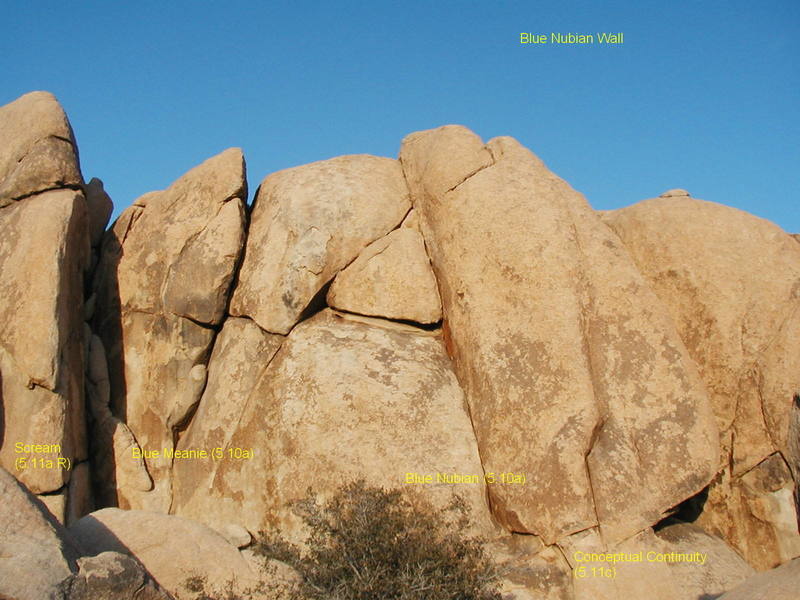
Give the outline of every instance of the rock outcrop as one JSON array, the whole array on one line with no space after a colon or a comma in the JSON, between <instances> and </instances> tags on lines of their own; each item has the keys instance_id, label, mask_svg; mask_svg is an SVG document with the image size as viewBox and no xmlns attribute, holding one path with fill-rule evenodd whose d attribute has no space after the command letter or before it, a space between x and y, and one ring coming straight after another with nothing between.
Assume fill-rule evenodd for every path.
<instances>
[{"instance_id":1,"label":"rock outcrop","mask_svg":"<svg viewBox=\"0 0 800 600\"><path fill-rule=\"evenodd\" d=\"M36 494L50 494L47 499L63 520L66 510L71 469L87 458L83 382L84 358L83 291L85 271L90 267L87 211L75 142L66 116L53 95L36 91L0 108L0 271L3 275L0 292L0 465L12 472Z\"/></svg>"},{"instance_id":2,"label":"rock outcrop","mask_svg":"<svg viewBox=\"0 0 800 600\"><path fill-rule=\"evenodd\" d=\"M353 262L336 276L327 295L327 305L337 309L358 314L412 322L428 325L436 323L442 319L441 303L436 282L421 234L412 228L402 227L369 245Z\"/></svg>"},{"instance_id":3,"label":"rock outcrop","mask_svg":"<svg viewBox=\"0 0 800 600\"><path fill-rule=\"evenodd\" d=\"M68 188L79 189L83 182L80 170L77 148L71 127L66 115L54 96L46 92L32 92L0 108L0 190L0 208L27 197L49 190Z\"/></svg>"},{"instance_id":4,"label":"rock outcrop","mask_svg":"<svg viewBox=\"0 0 800 600\"><path fill-rule=\"evenodd\" d=\"M465 128L446 127L407 136L399 153L442 295L446 339L459 380L466 393L485 472L525 474L526 486L496 486L489 489L494 516L510 531L537 534L550 544L574 533L598 526L607 542L621 541L661 519L674 506L702 489L714 475L718 452L717 430L701 379L669 316L614 234L594 215L586 201L514 140L500 137L485 144Z\"/></svg>"},{"instance_id":5,"label":"rock outcrop","mask_svg":"<svg viewBox=\"0 0 800 600\"><path fill-rule=\"evenodd\" d=\"M788 432L792 399L800 390L800 247L777 226L736 209L675 194L603 214L603 218L620 237L650 285L670 311L685 344L699 368L709 390L721 435L722 448L717 473L699 522L710 531L725 538L759 569L767 569L800 554L800 540L792 497L796 481L788 465L798 456Z\"/></svg>"},{"instance_id":6,"label":"rock outcrop","mask_svg":"<svg viewBox=\"0 0 800 600\"><path fill-rule=\"evenodd\" d=\"M730 591L720 596L718 600L793 600L797 598L797 592L800 587L800 559L795 559L772 570L754 575L744 582Z\"/></svg>"},{"instance_id":7,"label":"rock outcrop","mask_svg":"<svg viewBox=\"0 0 800 600\"><path fill-rule=\"evenodd\" d=\"M266 331L286 335L298 321L316 295L343 268L353 261L366 246L399 225L410 208L408 193L399 163L394 160L366 155L339 157L274 173L262 181L253 208L245 257L231 306L231 315L251 318Z\"/></svg>"},{"instance_id":8,"label":"rock outcrop","mask_svg":"<svg viewBox=\"0 0 800 600\"><path fill-rule=\"evenodd\" d=\"M64 534L64 530L37 498L33 495L7 471L0 467L0 597L41 599L55 594L62 582L68 579L75 570L79 552Z\"/></svg>"},{"instance_id":9,"label":"rock outcrop","mask_svg":"<svg viewBox=\"0 0 800 600\"><path fill-rule=\"evenodd\" d=\"M224 317L229 291L244 242L244 202L246 195L244 158L238 149L229 149L188 172L164 191L149 194L124 212L106 236L95 282L98 304L93 322L107 350L112 414L128 428L136 443L123 429L118 437L113 431L120 427L108 425L105 436L121 443L99 460L114 458L119 506L168 511L171 497L171 458L177 430L183 426L198 403L206 382L206 367L217 328ZM144 458L152 489L135 482L128 486L125 470L137 470L138 464L119 464ZM121 458L128 449L135 450L137 443L143 454Z\"/></svg>"},{"instance_id":10,"label":"rock outcrop","mask_svg":"<svg viewBox=\"0 0 800 600\"><path fill-rule=\"evenodd\" d=\"M796 591L796 556L800 555L800 245L771 223L675 189L629 208L599 212L515 140L501 136L485 143L464 127L451 126L410 134L397 160L366 155L342 156L267 175L248 209L244 156L229 148L188 172L166 189L142 195L104 232L113 205L99 178L84 184L70 123L51 94L36 91L0 109L0 466L0 596L18 598L167 600L228 593L267 600L278 587L297 585L299 573L262 553L275 533L309 550L308 529L294 508L310 492L324 502L353 480L396 489L439 510L457 502L471 513L469 532L485 538L507 600L586 600L775 597ZM753 573L786 562L762 577Z\"/></svg>"},{"instance_id":11,"label":"rock outcrop","mask_svg":"<svg viewBox=\"0 0 800 600\"><path fill-rule=\"evenodd\" d=\"M180 444L181 450L203 449L219 443L223 453L220 461L190 459L176 467L175 513L200 520L213 519L240 523L252 532L282 530L293 540L302 543L304 530L291 510L291 502L304 498L309 488L322 497L330 497L343 482L360 479L391 488L400 486L424 495L439 506L447 505L455 495L461 496L472 511L481 532L492 533L486 505L483 471L463 397L438 335L409 326L363 317L340 315L327 310L295 327L276 352L276 339L253 330L247 321L236 326L250 329L251 342L237 342L245 337L237 334L234 344L255 348L263 344L261 372L231 360L212 361L213 380L209 384L210 398L228 381L245 381L251 390L235 387L231 406L215 408L215 414L226 414L219 422L229 427L209 428L200 436L191 430L185 439L197 445ZM243 356L236 350L220 353L220 357ZM232 433L223 445L221 434L226 429ZM232 404L237 397L245 401Z\"/></svg>"}]
</instances>

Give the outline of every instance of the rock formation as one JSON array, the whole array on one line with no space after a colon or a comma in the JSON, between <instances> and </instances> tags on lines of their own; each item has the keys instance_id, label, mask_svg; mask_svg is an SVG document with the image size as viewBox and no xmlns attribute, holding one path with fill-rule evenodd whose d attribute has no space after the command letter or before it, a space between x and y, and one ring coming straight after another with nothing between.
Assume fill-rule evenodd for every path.
<instances>
[{"instance_id":1,"label":"rock formation","mask_svg":"<svg viewBox=\"0 0 800 600\"><path fill-rule=\"evenodd\" d=\"M485 471L527 473L526 486L496 486L489 489L494 516L511 531L536 534L551 544L573 533L600 526L603 538L614 544L658 521L671 508L704 487L714 474L717 452L717 432L703 384L668 315L616 237L591 210L584 199L511 138L498 138L485 145L465 128L449 127L410 135L399 152L442 293L446 337L455 369L466 392Z\"/></svg>"},{"instance_id":2,"label":"rock formation","mask_svg":"<svg viewBox=\"0 0 800 600\"><path fill-rule=\"evenodd\" d=\"M65 114L52 95L35 91L0 109L0 463L0 596L18 598L195 598L201 578L216 593L230 581L238 594L267 598L265 585L299 576L280 562L265 576L248 546L266 531L305 544L307 530L291 507L310 491L323 501L354 479L404 491L441 509L456 499L472 513L471 533L482 536L500 571L505 600L675 599L772 591L754 572L777 566L784 587L798 584L792 559L800 555L800 249L796 239L766 221L675 189L630 207L601 213L511 137L483 141L464 127L447 126L406 136L397 160L366 155L343 156L269 174L248 208L244 156L235 148L213 156L162 190L142 195L105 231L112 205L100 179L82 180L75 141Z\"/></svg>"},{"instance_id":3,"label":"rock formation","mask_svg":"<svg viewBox=\"0 0 800 600\"><path fill-rule=\"evenodd\" d=\"M0 428L0 465L14 473L33 493L48 494L46 501L62 520L66 515L71 470L87 457L83 383L84 359L83 295L84 273L89 267L88 219L75 142L66 116L53 95L36 91L0 108L0 271L4 276L0 289Z\"/></svg>"},{"instance_id":4,"label":"rock formation","mask_svg":"<svg viewBox=\"0 0 800 600\"><path fill-rule=\"evenodd\" d=\"M240 150L232 148L202 163L163 191L145 196L124 212L104 239L96 283L97 304L94 322L108 354L111 412L126 425L146 454L142 454L152 485L117 485L119 506L168 511L171 497L171 458L165 455L174 448L176 432L186 421L196 406L206 382L206 367L216 329L224 317L230 286L244 241L244 203L246 188L244 160ZM121 459L116 452L115 462L136 460L133 454ZM125 439L122 445L134 448L132 441Z\"/></svg>"},{"instance_id":5,"label":"rock formation","mask_svg":"<svg viewBox=\"0 0 800 600\"><path fill-rule=\"evenodd\" d=\"M800 388L800 248L786 233L771 223L729 207L672 193L630 207L605 213L603 217L622 240L654 291L669 309L687 349L699 367L708 388L721 434L722 453L700 522L710 531L725 538L759 569L768 569L800 554L800 542L795 511L790 509L796 480L789 465L798 465L796 433L790 438L791 399Z\"/></svg>"}]
</instances>

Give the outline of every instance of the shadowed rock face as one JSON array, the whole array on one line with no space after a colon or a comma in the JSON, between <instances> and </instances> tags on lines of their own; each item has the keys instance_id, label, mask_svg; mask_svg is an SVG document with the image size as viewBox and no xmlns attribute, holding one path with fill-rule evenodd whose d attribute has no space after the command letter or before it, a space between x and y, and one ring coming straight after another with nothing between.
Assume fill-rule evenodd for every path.
<instances>
[{"instance_id":1,"label":"shadowed rock face","mask_svg":"<svg viewBox=\"0 0 800 600\"><path fill-rule=\"evenodd\" d=\"M606 541L620 540L659 520L663 513L704 486L713 475L718 451L717 432L703 384L668 315L616 237L591 210L584 199L511 138L498 138L485 145L470 131L452 126L410 135L404 140L400 156L442 295L445 325L455 368L468 399L485 471L526 473L526 486L493 486L489 490L494 516L512 531L535 533L551 543L568 534L599 525Z\"/></svg>"},{"instance_id":2,"label":"shadowed rock face","mask_svg":"<svg viewBox=\"0 0 800 600\"><path fill-rule=\"evenodd\" d=\"M5 469L0 468L0 558L0 597L21 598L47 598L56 590L60 583L69 577L74 570L78 552L61 527L36 498Z\"/></svg>"},{"instance_id":3,"label":"shadowed rock face","mask_svg":"<svg viewBox=\"0 0 800 600\"><path fill-rule=\"evenodd\" d=\"M153 482L153 490L143 491L139 484L117 480L120 506L168 511L171 497L171 459L166 454L174 448L176 430L183 425L199 400L206 380L206 365L217 326L224 316L231 283L244 243L244 202L246 191L244 159L239 149L229 149L193 169L162 192L148 194L123 213L105 237L96 285L98 302L95 321L108 353L112 413L124 422L145 454L146 467ZM115 471L124 480L127 466L117 465ZM118 440L133 449L135 445L123 437Z\"/></svg>"},{"instance_id":4,"label":"shadowed rock face","mask_svg":"<svg viewBox=\"0 0 800 600\"><path fill-rule=\"evenodd\" d=\"M618 233L655 292L669 308L681 336L707 384L721 433L722 448L719 470L700 521L707 529L723 536L759 569L767 569L800 553L800 541L792 498L795 481L790 470L799 455L789 431L793 396L800 391L800 245L774 224L740 211L714 203L684 197L647 200L627 208L604 213L603 219Z\"/></svg>"}]
</instances>

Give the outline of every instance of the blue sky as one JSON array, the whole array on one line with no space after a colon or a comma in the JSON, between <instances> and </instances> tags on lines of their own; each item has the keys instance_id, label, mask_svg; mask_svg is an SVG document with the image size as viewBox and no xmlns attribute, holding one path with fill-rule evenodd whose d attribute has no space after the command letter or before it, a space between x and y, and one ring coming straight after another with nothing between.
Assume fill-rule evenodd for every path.
<instances>
[{"instance_id":1,"label":"blue sky","mask_svg":"<svg viewBox=\"0 0 800 600\"><path fill-rule=\"evenodd\" d=\"M343 154L366 153L396 157L402 138L410 132L450 123L464 124L486 139L499 135L514 135L599 209L619 208L678 186L689 190L693 196L735 206L771 220L792 232L800 232L800 3L796 0L653 1L469 2L255 2L227 1L45 2L0 0L5 19L0 44L0 105L36 88L54 92L66 109L77 136L84 176L102 178L119 211L148 190L162 189L197 163L233 145L245 149L251 195L265 175L280 169ZM520 45L519 32L603 32L624 32L624 45Z\"/></svg>"}]
</instances>

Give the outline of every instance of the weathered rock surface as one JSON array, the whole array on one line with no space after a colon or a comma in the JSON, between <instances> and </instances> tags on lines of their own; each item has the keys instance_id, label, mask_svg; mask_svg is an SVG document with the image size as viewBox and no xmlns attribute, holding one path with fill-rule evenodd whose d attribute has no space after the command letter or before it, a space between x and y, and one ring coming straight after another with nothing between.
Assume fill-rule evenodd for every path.
<instances>
[{"instance_id":1,"label":"weathered rock surface","mask_svg":"<svg viewBox=\"0 0 800 600\"><path fill-rule=\"evenodd\" d=\"M656 533L656 537L663 541L663 552L690 556L696 553L705 554L704 563L674 561L667 563L680 591L680 598L694 598L715 597L735 587L754 574L755 570L724 541L708 534L699 527L689 523L676 523L663 528Z\"/></svg>"},{"instance_id":2,"label":"weathered rock surface","mask_svg":"<svg viewBox=\"0 0 800 600\"><path fill-rule=\"evenodd\" d=\"M489 487L494 516L510 530L538 534L548 543L599 524L607 543L622 540L660 520L669 509L701 489L714 474L718 452L717 430L703 384L668 315L614 234L608 230L579 195L514 140L500 137L485 145L467 129L451 126L407 136L399 153L442 295L446 340L459 380L466 392L485 471L526 474L527 484Z\"/></svg>"},{"instance_id":3,"label":"weathered rock surface","mask_svg":"<svg viewBox=\"0 0 800 600\"><path fill-rule=\"evenodd\" d=\"M213 518L240 523L252 532L281 528L291 540L301 542L305 532L288 504L305 496L309 487L323 499L331 496L343 483L363 478L372 485L410 488L438 506L447 505L456 494L463 497L481 533L494 531L488 520L483 472L463 397L438 336L413 327L365 317L343 316L325 310L295 327L263 371L256 386L239 409L238 426L226 446L224 460L190 465L192 469L214 468L210 487L198 489L190 504L194 518ZM466 483L436 483L436 473L468 475L475 478ZM406 484L407 472L433 476L430 484ZM253 450L254 457L238 460L227 457L228 449ZM182 507L178 501L172 508L181 515ZM252 382L252 371L244 379Z\"/></svg>"},{"instance_id":4,"label":"weathered rock surface","mask_svg":"<svg viewBox=\"0 0 800 600\"><path fill-rule=\"evenodd\" d=\"M226 320L222 330L216 340L209 364L207 385L191 423L179 441L177 449L188 454L192 450L211 452L218 448L226 452L231 446L231 439L238 430L243 413L260 410L261 397L251 394L285 338L280 335L267 333L249 319L232 317ZM241 522L243 504L248 496L263 484L263 477L258 477L248 482L241 488L230 488L217 478L216 458L176 460L173 465L174 487L173 512L203 522L218 530L229 524ZM256 437L247 443L258 443L259 454L261 450L260 439ZM258 520L249 519L249 524L254 528ZM248 509L258 511L256 504L248 505Z\"/></svg>"},{"instance_id":5,"label":"weathered rock surface","mask_svg":"<svg viewBox=\"0 0 800 600\"><path fill-rule=\"evenodd\" d=\"M0 467L0 596L22 600L37 600L55 597L62 582L70 577L75 568L78 551L71 542L64 530L37 498L33 495L7 471Z\"/></svg>"},{"instance_id":6,"label":"weathered rock surface","mask_svg":"<svg viewBox=\"0 0 800 600\"><path fill-rule=\"evenodd\" d=\"M128 511L112 508L106 508L86 516L69 527L69 531L87 553L94 554L110 551L133 555L165 590L179 599L197 597L187 587L187 579L200 578L205 579L207 592L220 592L231 582L235 594L259 584L259 578L238 550L215 532L202 524L176 516L135 510Z\"/></svg>"},{"instance_id":7,"label":"weathered rock surface","mask_svg":"<svg viewBox=\"0 0 800 600\"><path fill-rule=\"evenodd\" d=\"M786 520L795 511L791 499L794 482L784 459L792 455L788 433L792 398L800 389L800 247L776 225L732 208L699 200L671 197L644 201L631 207L605 213L602 218L618 233L651 286L670 310L682 338L699 367L710 393L721 434L722 449L717 476L699 523L735 546L750 563L763 570L799 554L797 527ZM763 461L774 456L768 466ZM763 472L746 476L752 470Z\"/></svg>"},{"instance_id":8,"label":"weathered rock surface","mask_svg":"<svg viewBox=\"0 0 800 600\"><path fill-rule=\"evenodd\" d=\"M77 563L79 571L64 587L65 600L170 600L170 596L161 588L135 559L125 554L109 551L93 556L78 559Z\"/></svg>"},{"instance_id":9,"label":"weathered rock surface","mask_svg":"<svg viewBox=\"0 0 800 600\"><path fill-rule=\"evenodd\" d=\"M503 536L489 543L485 548L488 555L497 567L501 592L503 600L574 600L573 587L573 574L562 552L554 546L544 548L537 537L512 534Z\"/></svg>"},{"instance_id":10,"label":"weathered rock surface","mask_svg":"<svg viewBox=\"0 0 800 600\"><path fill-rule=\"evenodd\" d=\"M621 599L684 600L690 597L681 593L681 582L673 578L670 568L664 561L654 560L656 554L663 552L663 545L654 535L652 530L645 530L617 544L607 546L595 528L569 536L561 544L565 556L573 569L573 576L575 600L616 600Z\"/></svg>"},{"instance_id":11,"label":"weathered rock surface","mask_svg":"<svg viewBox=\"0 0 800 600\"><path fill-rule=\"evenodd\" d=\"M100 286L104 308L117 304L123 309L154 314L168 313L206 324L218 324L223 316L234 267L242 248L244 237L244 199L247 195L244 160L240 149L231 148L207 160L185 174L164 191L148 194L146 203L136 203L118 219L104 241L102 265L104 280ZM114 274L118 288L114 286Z\"/></svg>"},{"instance_id":12,"label":"weathered rock surface","mask_svg":"<svg viewBox=\"0 0 800 600\"><path fill-rule=\"evenodd\" d=\"M429 324L438 322L442 319L441 303L435 279L421 234L409 226L400 228L377 240L364 249L355 260L337 275L327 294L328 305L337 309L364 315Z\"/></svg>"},{"instance_id":13,"label":"weathered rock surface","mask_svg":"<svg viewBox=\"0 0 800 600\"><path fill-rule=\"evenodd\" d=\"M86 459L83 390L82 329L83 273L88 257L85 203L80 193L70 190L58 190L36 195L0 209L0 271L4 274L0 289L0 367L5 428L0 449L0 464L12 471L36 493L54 491L69 480L69 470L61 467L15 470L15 460L22 456L32 459L56 460L60 455L75 461ZM61 446L59 451L21 454L14 451L17 443L25 445L42 445Z\"/></svg>"},{"instance_id":14,"label":"weathered rock surface","mask_svg":"<svg viewBox=\"0 0 800 600\"><path fill-rule=\"evenodd\" d=\"M177 430L185 425L199 399L206 381L206 365L215 333L213 327L223 320L232 278L244 244L244 199L246 195L245 166L240 149L229 149L194 168L164 191L148 194L123 213L105 237L96 285L98 302L94 323L106 348L111 394L111 413L126 425L136 440L121 440L118 448L129 447L132 454L122 462L136 461L134 441L141 447L153 489L144 491L137 464L122 465L115 447L117 501L120 506L167 511L170 505L172 456ZM130 467L137 483L129 487L123 484L129 477L121 472ZM120 429L113 421L107 421L106 438Z\"/></svg>"},{"instance_id":15,"label":"weathered rock surface","mask_svg":"<svg viewBox=\"0 0 800 600\"><path fill-rule=\"evenodd\" d=\"M297 322L316 294L369 244L398 226L410 208L407 190L399 163L394 160L366 155L339 157L281 171L268 176L260 186L252 213L246 252L231 306L231 315L250 317L264 329L274 333L287 334Z\"/></svg>"},{"instance_id":16,"label":"weathered rock surface","mask_svg":"<svg viewBox=\"0 0 800 600\"><path fill-rule=\"evenodd\" d=\"M46 92L31 92L0 108L0 189L0 209L14 201L40 192L66 187L79 188L83 182L79 165L77 149L71 127L63 110L54 96Z\"/></svg>"},{"instance_id":17,"label":"weathered rock surface","mask_svg":"<svg viewBox=\"0 0 800 600\"><path fill-rule=\"evenodd\" d=\"M800 586L800 559L795 559L789 562L769 571L754 575L732 590L720 596L718 600L796 600Z\"/></svg>"}]
</instances>

